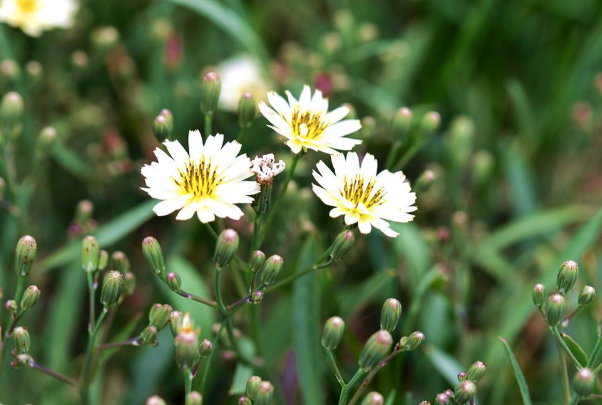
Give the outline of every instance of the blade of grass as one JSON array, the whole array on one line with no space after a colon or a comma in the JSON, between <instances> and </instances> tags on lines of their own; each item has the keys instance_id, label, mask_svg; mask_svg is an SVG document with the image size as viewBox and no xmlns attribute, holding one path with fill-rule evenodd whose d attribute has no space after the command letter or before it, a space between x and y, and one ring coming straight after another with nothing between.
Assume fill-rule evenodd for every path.
<instances>
[{"instance_id":1,"label":"blade of grass","mask_svg":"<svg viewBox=\"0 0 602 405\"><path fill-rule=\"evenodd\" d=\"M504 346L507 356L511 363L520 391L523 401L523 405L532 405L529 389L524 376L521 370L513 353L505 339L501 337L499 337Z\"/></svg>"}]
</instances>

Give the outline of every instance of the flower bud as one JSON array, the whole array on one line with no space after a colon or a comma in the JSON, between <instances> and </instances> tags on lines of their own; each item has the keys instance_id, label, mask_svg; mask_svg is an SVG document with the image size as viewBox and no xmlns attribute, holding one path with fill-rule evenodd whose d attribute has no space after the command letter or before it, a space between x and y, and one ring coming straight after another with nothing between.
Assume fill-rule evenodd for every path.
<instances>
[{"instance_id":1,"label":"flower bud","mask_svg":"<svg viewBox=\"0 0 602 405\"><path fill-rule=\"evenodd\" d=\"M80 223L86 223L91 220L94 212L94 207L93 203L89 200L84 199L79 202L76 208L75 217L76 221Z\"/></svg>"},{"instance_id":2,"label":"flower bud","mask_svg":"<svg viewBox=\"0 0 602 405\"><path fill-rule=\"evenodd\" d=\"M546 318L548 323L551 327L555 327L562 320L565 309L565 298L560 294L554 294L548 298L546 309Z\"/></svg>"},{"instance_id":3,"label":"flower bud","mask_svg":"<svg viewBox=\"0 0 602 405\"><path fill-rule=\"evenodd\" d=\"M345 328L345 324L342 318L335 316L328 319L324 327L321 342L325 350L330 351L335 350L338 346L343 336Z\"/></svg>"},{"instance_id":4,"label":"flower bud","mask_svg":"<svg viewBox=\"0 0 602 405\"><path fill-rule=\"evenodd\" d=\"M193 368L199 358L198 335L194 330L186 330L178 333L175 339L175 355L176 361L179 367L185 370L189 370Z\"/></svg>"},{"instance_id":5,"label":"flower bud","mask_svg":"<svg viewBox=\"0 0 602 405\"><path fill-rule=\"evenodd\" d=\"M428 401L423 401L418 405L430 405L432 404Z\"/></svg>"},{"instance_id":6,"label":"flower bud","mask_svg":"<svg viewBox=\"0 0 602 405\"><path fill-rule=\"evenodd\" d=\"M227 229L222 231L218 238L215 251L215 255L214 259L216 264L221 267L226 267L234 257L238 249L239 243L239 239L238 234L233 229Z\"/></svg>"},{"instance_id":7,"label":"flower bud","mask_svg":"<svg viewBox=\"0 0 602 405\"><path fill-rule=\"evenodd\" d=\"M256 273L262 269L265 263L266 259L265 253L259 250L256 250L251 253L251 255L249 259L249 264L250 268L253 273Z\"/></svg>"},{"instance_id":8,"label":"flower bud","mask_svg":"<svg viewBox=\"0 0 602 405\"><path fill-rule=\"evenodd\" d=\"M538 307L538 308L542 308L544 306L546 299L547 292L545 286L542 284L537 284L533 287L532 296L534 305Z\"/></svg>"},{"instance_id":9,"label":"flower bud","mask_svg":"<svg viewBox=\"0 0 602 405\"><path fill-rule=\"evenodd\" d=\"M169 321L170 326L172 333L174 337L176 336L180 327L181 321L182 323L183 316L182 312L178 311L173 311L170 316Z\"/></svg>"},{"instance_id":10,"label":"flower bud","mask_svg":"<svg viewBox=\"0 0 602 405\"><path fill-rule=\"evenodd\" d=\"M34 259L36 255L37 249L37 245L35 239L28 235L24 235L26 236L21 237L17 244L15 251L15 270L18 277L26 277L29 273L33 264Z\"/></svg>"},{"instance_id":11,"label":"flower bud","mask_svg":"<svg viewBox=\"0 0 602 405\"><path fill-rule=\"evenodd\" d=\"M383 405L384 403L384 398L380 393L376 392L370 392L364 399L361 404L362 405Z\"/></svg>"},{"instance_id":12,"label":"flower bud","mask_svg":"<svg viewBox=\"0 0 602 405\"><path fill-rule=\"evenodd\" d=\"M141 336L143 342L147 345L154 346L157 342L157 337L158 331L157 327L150 325L152 326L148 326L142 331Z\"/></svg>"},{"instance_id":13,"label":"flower bud","mask_svg":"<svg viewBox=\"0 0 602 405\"><path fill-rule=\"evenodd\" d=\"M160 397L155 395L150 397L149 397L146 402L145 405L167 405L166 402Z\"/></svg>"},{"instance_id":14,"label":"flower bud","mask_svg":"<svg viewBox=\"0 0 602 405\"><path fill-rule=\"evenodd\" d=\"M251 399L252 401L256 401L259 388L260 384L261 384L262 380L259 376L253 376L248 379L246 386L246 393L247 397Z\"/></svg>"},{"instance_id":15,"label":"flower bud","mask_svg":"<svg viewBox=\"0 0 602 405\"><path fill-rule=\"evenodd\" d=\"M251 295L251 302L256 305L261 303L264 295L262 291L253 291Z\"/></svg>"},{"instance_id":16,"label":"flower bud","mask_svg":"<svg viewBox=\"0 0 602 405\"><path fill-rule=\"evenodd\" d=\"M202 396L199 392L195 391L192 391L186 396L185 405L202 405Z\"/></svg>"},{"instance_id":17,"label":"flower bud","mask_svg":"<svg viewBox=\"0 0 602 405\"><path fill-rule=\"evenodd\" d=\"M182 282L180 277L178 273L174 272L172 272L167 274L166 279L167 284L170 289L171 290L175 292L180 292Z\"/></svg>"},{"instance_id":18,"label":"flower bud","mask_svg":"<svg viewBox=\"0 0 602 405\"><path fill-rule=\"evenodd\" d=\"M16 313L17 309L17 305L15 300L7 300L4 305L5 309L6 310L10 313L14 315Z\"/></svg>"},{"instance_id":19,"label":"flower bud","mask_svg":"<svg viewBox=\"0 0 602 405\"><path fill-rule=\"evenodd\" d=\"M15 124L21 117L23 113L24 107L24 103L22 98L20 94L16 92L9 92L4 95L0 103L0 121L11 126Z\"/></svg>"},{"instance_id":20,"label":"flower bud","mask_svg":"<svg viewBox=\"0 0 602 405\"><path fill-rule=\"evenodd\" d=\"M124 274L124 294L127 295L131 295L134 291L136 284L136 279L135 275L131 272L127 272L129 273Z\"/></svg>"},{"instance_id":21,"label":"flower bud","mask_svg":"<svg viewBox=\"0 0 602 405\"><path fill-rule=\"evenodd\" d=\"M162 253L161 247L158 241L153 237L149 236L144 239L142 243L142 247L143 253L152 271L157 275L162 274L165 270L165 266Z\"/></svg>"},{"instance_id":22,"label":"flower bud","mask_svg":"<svg viewBox=\"0 0 602 405\"><path fill-rule=\"evenodd\" d=\"M164 305L158 304L154 304L151 308L149 312L149 325L156 327L159 331L165 328L169 322L173 309L170 305L166 304Z\"/></svg>"},{"instance_id":23,"label":"flower bud","mask_svg":"<svg viewBox=\"0 0 602 405\"><path fill-rule=\"evenodd\" d=\"M99 244L96 238L92 236L85 236L82 242L82 267L86 272L90 273L94 272L98 269L100 253Z\"/></svg>"},{"instance_id":24,"label":"flower bud","mask_svg":"<svg viewBox=\"0 0 602 405\"><path fill-rule=\"evenodd\" d=\"M333 261L337 261L344 257L349 251L353 246L355 241L353 232L350 230L344 230L338 235L332 245L332 249L330 255Z\"/></svg>"},{"instance_id":25,"label":"flower bud","mask_svg":"<svg viewBox=\"0 0 602 405\"><path fill-rule=\"evenodd\" d=\"M477 361L471 365L467 372L467 379L471 381L476 383L477 382L485 375L486 370L486 366L485 362Z\"/></svg>"},{"instance_id":26,"label":"flower bud","mask_svg":"<svg viewBox=\"0 0 602 405\"><path fill-rule=\"evenodd\" d=\"M573 387L575 392L581 397L585 397L590 396L594 389L595 378L592 372L589 368L582 368L575 376L573 382Z\"/></svg>"},{"instance_id":27,"label":"flower bud","mask_svg":"<svg viewBox=\"0 0 602 405\"><path fill-rule=\"evenodd\" d=\"M170 138L171 132L169 128L168 121L166 117L160 114L154 119L153 124L153 132L155 137L158 142L162 143L166 140Z\"/></svg>"},{"instance_id":28,"label":"flower bud","mask_svg":"<svg viewBox=\"0 0 602 405\"><path fill-rule=\"evenodd\" d=\"M116 251L111 255L111 259L110 261L112 270L116 270L122 273L126 273L130 271L130 262L128 258L124 253L120 251Z\"/></svg>"},{"instance_id":29,"label":"flower bud","mask_svg":"<svg viewBox=\"0 0 602 405\"><path fill-rule=\"evenodd\" d=\"M409 108L403 107L397 110L394 115L392 121L392 125L393 135L394 139L398 140L402 140L408 132L411 126L413 116L413 112Z\"/></svg>"},{"instance_id":30,"label":"flower bud","mask_svg":"<svg viewBox=\"0 0 602 405\"><path fill-rule=\"evenodd\" d=\"M423 136L429 136L435 132L439 127L441 118L439 113L431 111L427 113L422 117L421 124L420 128Z\"/></svg>"},{"instance_id":31,"label":"flower bud","mask_svg":"<svg viewBox=\"0 0 602 405\"><path fill-rule=\"evenodd\" d=\"M57 130L53 127L44 127L39 134L38 140L37 147L41 149L42 152L52 144L56 140L57 136Z\"/></svg>"},{"instance_id":32,"label":"flower bud","mask_svg":"<svg viewBox=\"0 0 602 405\"><path fill-rule=\"evenodd\" d=\"M14 342L15 350L18 354L21 354L29 352L30 346L30 337L28 332L26 328L22 327L16 327L13 331L13 338Z\"/></svg>"},{"instance_id":33,"label":"flower bud","mask_svg":"<svg viewBox=\"0 0 602 405\"><path fill-rule=\"evenodd\" d=\"M221 83L219 75L215 71L211 71L204 74L202 78L201 91L201 109L204 115L212 115L217 108L218 103L220 94L221 87Z\"/></svg>"},{"instance_id":34,"label":"flower bud","mask_svg":"<svg viewBox=\"0 0 602 405\"><path fill-rule=\"evenodd\" d=\"M581 291L579 295L578 300L579 306L584 307L588 305L594 300L596 296L596 292L594 288L590 286L584 286Z\"/></svg>"},{"instance_id":35,"label":"flower bud","mask_svg":"<svg viewBox=\"0 0 602 405\"><path fill-rule=\"evenodd\" d=\"M37 286L33 285L27 288L23 296L20 304L23 311L29 311L35 305L41 294L40 290Z\"/></svg>"},{"instance_id":36,"label":"flower bud","mask_svg":"<svg viewBox=\"0 0 602 405\"><path fill-rule=\"evenodd\" d=\"M402 337L400 341L400 347L407 351L412 351L417 349L422 343L426 339L423 333L418 331L414 331L409 337Z\"/></svg>"},{"instance_id":37,"label":"flower bud","mask_svg":"<svg viewBox=\"0 0 602 405\"><path fill-rule=\"evenodd\" d=\"M579 269L577 263L571 260L568 260L563 263L558 273L557 278L557 288L561 295L565 295L569 293L573 287L578 277Z\"/></svg>"},{"instance_id":38,"label":"flower bud","mask_svg":"<svg viewBox=\"0 0 602 405\"><path fill-rule=\"evenodd\" d=\"M123 289L124 282L122 273L115 271L110 271L104 278L102 287L101 292L100 301L104 306L106 310L117 305L121 296Z\"/></svg>"},{"instance_id":39,"label":"flower bud","mask_svg":"<svg viewBox=\"0 0 602 405\"><path fill-rule=\"evenodd\" d=\"M277 255L273 255L268 258L261 274L261 280L264 284L269 286L276 280L281 269L283 265L283 260L281 256Z\"/></svg>"},{"instance_id":40,"label":"flower bud","mask_svg":"<svg viewBox=\"0 0 602 405\"><path fill-rule=\"evenodd\" d=\"M437 395L435 400L437 405L449 405L453 404L453 398L452 398L444 392Z\"/></svg>"},{"instance_id":41,"label":"flower bud","mask_svg":"<svg viewBox=\"0 0 602 405\"><path fill-rule=\"evenodd\" d=\"M238 109L238 120L240 128L247 128L251 126L257 115L257 104L252 93L246 91L242 96L239 102Z\"/></svg>"},{"instance_id":42,"label":"flower bud","mask_svg":"<svg viewBox=\"0 0 602 405\"><path fill-rule=\"evenodd\" d=\"M467 373L462 371L463 372L458 373L457 378L459 382L462 382L467 380Z\"/></svg>"},{"instance_id":43,"label":"flower bud","mask_svg":"<svg viewBox=\"0 0 602 405\"><path fill-rule=\"evenodd\" d=\"M360 355L359 362L359 366L365 371L369 371L379 363L383 359L387 356L390 351L392 343L392 339L391 335L388 331L382 330L373 334L366 343Z\"/></svg>"},{"instance_id":44,"label":"flower bud","mask_svg":"<svg viewBox=\"0 0 602 405\"><path fill-rule=\"evenodd\" d=\"M421 174L414 185L414 189L418 192L423 192L427 191L434 182L436 180L437 176L434 170L428 169Z\"/></svg>"},{"instance_id":45,"label":"flower bud","mask_svg":"<svg viewBox=\"0 0 602 405\"><path fill-rule=\"evenodd\" d=\"M380 326L382 330L386 330L390 332L394 331L396 327L401 316L402 311L402 307L401 303L397 299L390 298L385 301L381 313Z\"/></svg>"},{"instance_id":46,"label":"flower bud","mask_svg":"<svg viewBox=\"0 0 602 405\"><path fill-rule=\"evenodd\" d=\"M461 382L456 386L454 393L454 397L455 401L459 404L464 404L468 402L473 398L476 393L476 387L475 383L469 380Z\"/></svg>"},{"instance_id":47,"label":"flower bud","mask_svg":"<svg viewBox=\"0 0 602 405\"><path fill-rule=\"evenodd\" d=\"M253 402L253 405L272 405L274 388L270 382L266 381L262 381L259 385L257 392L256 398Z\"/></svg>"},{"instance_id":48,"label":"flower bud","mask_svg":"<svg viewBox=\"0 0 602 405\"><path fill-rule=\"evenodd\" d=\"M201 343L199 349L199 353L200 359L204 359L209 357L211 354L213 347L213 346L212 342L207 339L204 339Z\"/></svg>"},{"instance_id":49,"label":"flower bud","mask_svg":"<svg viewBox=\"0 0 602 405\"><path fill-rule=\"evenodd\" d=\"M238 405L253 405L253 404L252 400L245 395L244 395L238 399Z\"/></svg>"},{"instance_id":50,"label":"flower bud","mask_svg":"<svg viewBox=\"0 0 602 405\"><path fill-rule=\"evenodd\" d=\"M107 251L105 250L100 250L99 257L98 267L98 271L103 271L107 268L109 261L109 255Z\"/></svg>"},{"instance_id":51,"label":"flower bud","mask_svg":"<svg viewBox=\"0 0 602 405\"><path fill-rule=\"evenodd\" d=\"M28 367L32 365L33 361L32 357L30 355L26 354L17 354L14 359L14 360L11 361L11 366L13 369L17 369L23 366Z\"/></svg>"}]
</instances>

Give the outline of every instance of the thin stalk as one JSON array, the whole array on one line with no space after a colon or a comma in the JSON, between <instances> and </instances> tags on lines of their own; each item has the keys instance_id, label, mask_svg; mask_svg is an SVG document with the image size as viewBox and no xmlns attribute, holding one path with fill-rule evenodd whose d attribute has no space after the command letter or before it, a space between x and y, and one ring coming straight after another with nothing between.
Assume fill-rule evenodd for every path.
<instances>
[{"instance_id":1,"label":"thin stalk","mask_svg":"<svg viewBox=\"0 0 602 405\"><path fill-rule=\"evenodd\" d=\"M242 144L243 139L246 132L246 128L241 128L238 135L237 140L238 142Z\"/></svg>"},{"instance_id":2,"label":"thin stalk","mask_svg":"<svg viewBox=\"0 0 602 405\"><path fill-rule=\"evenodd\" d=\"M96 338L101 325L108 312L108 311L105 307L101 313L95 326L91 333L89 338L85 356L80 381L80 393L81 403L85 405L89 404L90 400L89 395L89 387L92 361L95 343Z\"/></svg>"},{"instance_id":3,"label":"thin stalk","mask_svg":"<svg viewBox=\"0 0 602 405\"><path fill-rule=\"evenodd\" d=\"M205 135L206 137L212 134L212 124L213 114L208 114L206 115L205 116Z\"/></svg>"},{"instance_id":4,"label":"thin stalk","mask_svg":"<svg viewBox=\"0 0 602 405\"><path fill-rule=\"evenodd\" d=\"M215 337L213 341L213 348L209 356L206 361L201 382L200 390L201 394L205 395L205 388L210 367L213 358L217 350L218 345L220 336L225 324L223 321L220 328Z\"/></svg>"},{"instance_id":5,"label":"thin stalk","mask_svg":"<svg viewBox=\"0 0 602 405\"><path fill-rule=\"evenodd\" d=\"M14 316L4 336L3 340L0 339L1 343L0 354L0 380L2 379L3 369L3 363L9 346L8 341L21 316L23 315L23 311L19 311L16 316ZM18 306L20 301L20 296L23 290L25 281L25 277L19 276L17 282L15 289L15 300ZM0 327L1 330L1 324Z\"/></svg>"},{"instance_id":6,"label":"thin stalk","mask_svg":"<svg viewBox=\"0 0 602 405\"><path fill-rule=\"evenodd\" d=\"M301 271L295 273L289 276L269 287L266 290L268 293L283 287L293 282L301 277L310 273L321 269L326 268L335 263L331 258L328 262L314 265Z\"/></svg>"},{"instance_id":7,"label":"thin stalk","mask_svg":"<svg viewBox=\"0 0 602 405\"><path fill-rule=\"evenodd\" d=\"M342 388L339 400L338 405L346 405L347 403L347 399L351 390L359 381L363 376L366 373L360 368L348 383Z\"/></svg>"},{"instance_id":8,"label":"thin stalk","mask_svg":"<svg viewBox=\"0 0 602 405\"><path fill-rule=\"evenodd\" d=\"M348 405L354 405L358 401L362 394L366 389L369 384L373 379L375 375L393 359L403 351L397 344L393 352L379 363L373 370L371 370L358 389L354 395Z\"/></svg>"},{"instance_id":9,"label":"thin stalk","mask_svg":"<svg viewBox=\"0 0 602 405\"><path fill-rule=\"evenodd\" d=\"M187 292L183 290L180 290L177 294L183 297L203 304L208 306L212 308L217 308L217 303L214 301L208 300L203 298Z\"/></svg>"},{"instance_id":10,"label":"thin stalk","mask_svg":"<svg viewBox=\"0 0 602 405\"><path fill-rule=\"evenodd\" d=\"M77 387L78 383L76 380L49 369L38 364L32 360L29 365L29 367L39 371L52 377L67 384Z\"/></svg>"},{"instance_id":11,"label":"thin stalk","mask_svg":"<svg viewBox=\"0 0 602 405\"><path fill-rule=\"evenodd\" d=\"M87 273L87 278L89 294L89 318L88 331L90 335L95 326L95 292L93 274L90 272Z\"/></svg>"},{"instance_id":12,"label":"thin stalk","mask_svg":"<svg viewBox=\"0 0 602 405\"><path fill-rule=\"evenodd\" d=\"M602 349L602 337L599 337L591 354L589 359L588 360L586 367L591 369L596 362Z\"/></svg>"},{"instance_id":13,"label":"thin stalk","mask_svg":"<svg viewBox=\"0 0 602 405\"><path fill-rule=\"evenodd\" d=\"M574 394L573 394L570 400L569 405L577 405L579 403L580 397L578 395Z\"/></svg>"},{"instance_id":14,"label":"thin stalk","mask_svg":"<svg viewBox=\"0 0 602 405\"><path fill-rule=\"evenodd\" d=\"M15 300L18 306L19 304L20 306L20 301L21 301L25 284L25 277L19 276L17 282L15 293Z\"/></svg>"},{"instance_id":15,"label":"thin stalk","mask_svg":"<svg viewBox=\"0 0 602 405\"><path fill-rule=\"evenodd\" d=\"M580 370L583 368L579 362L575 357L564 341L557 327L552 327L552 331L561 349L562 348L574 364L577 369Z\"/></svg>"},{"instance_id":16,"label":"thin stalk","mask_svg":"<svg viewBox=\"0 0 602 405\"><path fill-rule=\"evenodd\" d=\"M561 378L565 401L568 404L571 400L570 395L570 386L567 367L566 361L563 355L563 350L559 342L557 346L559 357L561 373Z\"/></svg>"},{"instance_id":17,"label":"thin stalk","mask_svg":"<svg viewBox=\"0 0 602 405\"><path fill-rule=\"evenodd\" d=\"M193 377L191 371L187 369L184 370L185 391L185 397L186 399L191 392L192 390L192 381Z\"/></svg>"},{"instance_id":18,"label":"thin stalk","mask_svg":"<svg viewBox=\"0 0 602 405\"><path fill-rule=\"evenodd\" d=\"M117 348L120 347L132 345L133 346L139 346L141 341L141 337L137 335L137 337L125 340L97 345L95 350L99 351Z\"/></svg>"},{"instance_id":19,"label":"thin stalk","mask_svg":"<svg viewBox=\"0 0 602 405\"><path fill-rule=\"evenodd\" d=\"M563 320L563 325L566 326L565 324L566 324L582 311L584 308L583 306L579 306L573 310L570 315Z\"/></svg>"},{"instance_id":20,"label":"thin stalk","mask_svg":"<svg viewBox=\"0 0 602 405\"><path fill-rule=\"evenodd\" d=\"M393 144L391 149L387 157L385 167L390 170L393 166L395 163L401 147L401 141L397 140Z\"/></svg>"},{"instance_id":21,"label":"thin stalk","mask_svg":"<svg viewBox=\"0 0 602 405\"><path fill-rule=\"evenodd\" d=\"M327 360L333 371L337 380L342 388L344 388L346 384L344 379L339 369L335 358L331 350L327 350Z\"/></svg>"}]
</instances>

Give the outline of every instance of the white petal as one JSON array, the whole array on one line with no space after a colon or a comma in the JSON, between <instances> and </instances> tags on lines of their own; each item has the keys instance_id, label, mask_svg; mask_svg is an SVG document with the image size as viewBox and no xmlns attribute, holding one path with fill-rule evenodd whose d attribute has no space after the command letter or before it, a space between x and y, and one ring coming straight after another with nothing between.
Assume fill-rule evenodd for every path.
<instances>
[{"instance_id":1,"label":"white petal","mask_svg":"<svg viewBox=\"0 0 602 405\"><path fill-rule=\"evenodd\" d=\"M325 137L335 136L340 137L350 134L359 130L362 128L360 120L345 120L334 124L330 126L325 129L322 135Z\"/></svg>"},{"instance_id":2,"label":"white petal","mask_svg":"<svg viewBox=\"0 0 602 405\"><path fill-rule=\"evenodd\" d=\"M344 106L343 106L334 110L327 114L327 119L329 123L333 124L338 122L342 119L349 114L349 108Z\"/></svg>"},{"instance_id":3,"label":"white petal","mask_svg":"<svg viewBox=\"0 0 602 405\"><path fill-rule=\"evenodd\" d=\"M361 233L366 234L370 233L372 228L370 222L370 221L360 219L358 223L358 227Z\"/></svg>"},{"instance_id":4,"label":"white petal","mask_svg":"<svg viewBox=\"0 0 602 405\"><path fill-rule=\"evenodd\" d=\"M170 154L180 170L181 169L185 168L187 161L188 163L189 156L186 151L178 141L172 141L166 140L164 143Z\"/></svg>"},{"instance_id":5,"label":"white petal","mask_svg":"<svg viewBox=\"0 0 602 405\"><path fill-rule=\"evenodd\" d=\"M191 202L184 206L179 212L176 217L176 220L188 220L193 217L195 213L198 206L198 204L193 201L191 201Z\"/></svg>"},{"instance_id":6,"label":"white petal","mask_svg":"<svg viewBox=\"0 0 602 405\"><path fill-rule=\"evenodd\" d=\"M289 105L286 100L275 92L268 92L267 97L271 105L278 114L282 116L287 120L290 121L292 117L291 109Z\"/></svg>"},{"instance_id":7,"label":"white petal","mask_svg":"<svg viewBox=\"0 0 602 405\"><path fill-rule=\"evenodd\" d=\"M299 99L299 103L302 110L306 110L311 108L311 90L309 86L308 85L304 85L304 86Z\"/></svg>"},{"instance_id":8,"label":"white petal","mask_svg":"<svg viewBox=\"0 0 602 405\"><path fill-rule=\"evenodd\" d=\"M366 154L363 159L362 162L361 166L361 170L365 177L372 178L376 177L377 173L377 162L373 155L369 154Z\"/></svg>"},{"instance_id":9,"label":"white petal","mask_svg":"<svg viewBox=\"0 0 602 405\"><path fill-rule=\"evenodd\" d=\"M189 196L180 197L175 199L166 200L162 201L156 205L153 209L156 215L160 216L164 216L168 215L177 210L182 208L186 204L190 197Z\"/></svg>"},{"instance_id":10,"label":"white petal","mask_svg":"<svg viewBox=\"0 0 602 405\"><path fill-rule=\"evenodd\" d=\"M190 154L190 158L195 162L200 161L203 148L203 142L201 134L199 130L195 130L193 131L189 131L188 144Z\"/></svg>"},{"instance_id":11,"label":"white petal","mask_svg":"<svg viewBox=\"0 0 602 405\"><path fill-rule=\"evenodd\" d=\"M224 135L219 133L214 136L209 136L205 143L204 153L209 156L212 157L216 156L220 153L224 139Z\"/></svg>"}]
</instances>

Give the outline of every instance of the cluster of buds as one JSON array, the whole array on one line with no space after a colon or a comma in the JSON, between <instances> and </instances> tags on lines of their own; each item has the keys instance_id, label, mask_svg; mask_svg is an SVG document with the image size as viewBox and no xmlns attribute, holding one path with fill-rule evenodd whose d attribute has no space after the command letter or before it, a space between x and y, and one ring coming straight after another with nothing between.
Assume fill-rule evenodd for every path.
<instances>
[{"instance_id":1,"label":"cluster of buds","mask_svg":"<svg viewBox=\"0 0 602 405\"><path fill-rule=\"evenodd\" d=\"M13 357L11 364L12 368L17 369L23 366L31 366L33 360L29 354L30 346L30 336L27 329L23 327L17 327L12 331L13 336L14 350L12 351Z\"/></svg>"},{"instance_id":2,"label":"cluster of buds","mask_svg":"<svg viewBox=\"0 0 602 405\"><path fill-rule=\"evenodd\" d=\"M91 232L97 228L97 222L93 219L94 207L93 203L88 200L83 200L78 203L76 208L74 218L71 223L69 229L69 237L78 237L84 234Z\"/></svg>"},{"instance_id":3,"label":"cluster of buds","mask_svg":"<svg viewBox=\"0 0 602 405\"><path fill-rule=\"evenodd\" d=\"M206 339L199 342L200 327L196 327L194 322L188 313L184 314L178 311L172 311L168 320L174 338L174 342L176 349L175 355L178 366L185 371L189 371L193 370L200 360L206 359L211 355L213 347L212 342Z\"/></svg>"},{"instance_id":4,"label":"cluster of buds","mask_svg":"<svg viewBox=\"0 0 602 405\"><path fill-rule=\"evenodd\" d=\"M248 379L246 386L246 394L239 398L238 403L240 405L273 405L274 387L269 381L265 381L257 376L253 376Z\"/></svg>"},{"instance_id":5,"label":"cluster of buds","mask_svg":"<svg viewBox=\"0 0 602 405\"><path fill-rule=\"evenodd\" d=\"M145 345L157 346L157 336L158 332L164 329L169 323L173 309L170 305L154 304L149 311L149 325L141 332L140 339Z\"/></svg>"},{"instance_id":6,"label":"cluster of buds","mask_svg":"<svg viewBox=\"0 0 602 405\"><path fill-rule=\"evenodd\" d=\"M274 178L285 169L285 164L282 160L276 161L273 154L268 154L261 157L257 156L252 161L251 171L256 174L256 180L260 186L260 192L253 204L254 209L259 213L268 212L270 205Z\"/></svg>"},{"instance_id":7,"label":"cluster of buds","mask_svg":"<svg viewBox=\"0 0 602 405\"><path fill-rule=\"evenodd\" d=\"M471 403L476 394L478 381L483 378L486 372L486 364L480 361L476 361L466 372L460 372L458 375L458 383L453 391L449 389L437 395L434 402L439 405L446 405L457 404L461 405ZM420 404L431 404L427 401L424 401Z\"/></svg>"},{"instance_id":8,"label":"cluster of buds","mask_svg":"<svg viewBox=\"0 0 602 405\"><path fill-rule=\"evenodd\" d=\"M275 282L283 266L283 258L278 255L273 255L266 259L266 256L264 252L257 250L252 252L248 262L254 278L259 274L262 285L267 287ZM260 302L263 297L261 291L254 291L261 293L251 297L252 300Z\"/></svg>"},{"instance_id":9,"label":"cluster of buds","mask_svg":"<svg viewBox=\"0 0 602 405\"><path fill-rule=\"evenodd\" d=\"M173 116L172 112L168 109L162 109L157 117L153 120L153 131L154 135L158 142L162 143L166 140L171 139L173 131Z\"/></svg>"}]
</instances>

